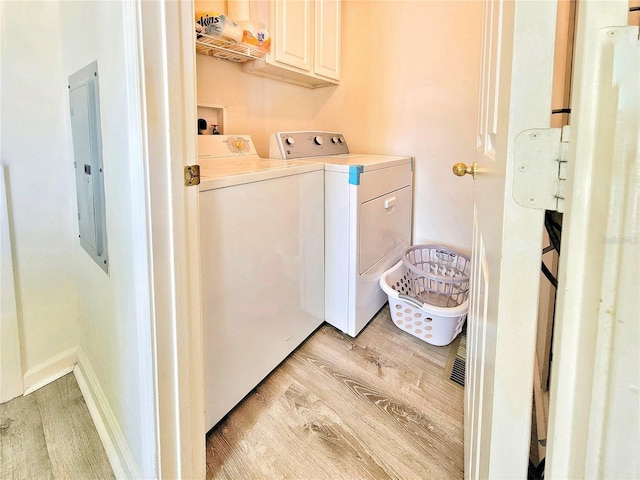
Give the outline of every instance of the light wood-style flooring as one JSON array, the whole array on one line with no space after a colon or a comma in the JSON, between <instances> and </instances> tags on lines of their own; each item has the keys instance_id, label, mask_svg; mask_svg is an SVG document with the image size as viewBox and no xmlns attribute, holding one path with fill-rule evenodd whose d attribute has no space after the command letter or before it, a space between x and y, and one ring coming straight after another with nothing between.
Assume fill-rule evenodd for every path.
<instances>
[{"instance_id":1,"label":"light wood-style flooring","mask_svg":"<svg viewBox=\"0 0 640 480\"><path fill-rule=\"evenodd\" d=\"M47 479L110 479L115 478L105 452L73 374L69 374L26 396L17 398L0 405L0 479L30 480Z\"/></svg>"},{"instance_id":2,"label":"light wood-style flooring","mask_svg":"<svg viewBox=\"0 0 640 480\"><path fill-rule=\"evenodd\" d=\"M391 323L386 305L355 340L326 324L321 327L207 435L207 477L225 479L404 479L458 479L463 477L463 389L446 378L444 372L451 347L434 347L400 330Z\"/></svg>"},{"instance_id":3,"label":"light wood-style flooring","mask_svg":"<svg viewBox=\"0 0 640 480\"><path fill-rule=\"evenodd\" d=\"M386 305L356 340L325 324L284 362L214 429L207 436L207 477L235 479L432 479L457 479L463 477L463 389L446 378L445 367L452 347L432 347L392 325ZM110 479L114 476L74 376L69 374L29 395L0 405L0 479Z\"/></svg>"}]
</instances>

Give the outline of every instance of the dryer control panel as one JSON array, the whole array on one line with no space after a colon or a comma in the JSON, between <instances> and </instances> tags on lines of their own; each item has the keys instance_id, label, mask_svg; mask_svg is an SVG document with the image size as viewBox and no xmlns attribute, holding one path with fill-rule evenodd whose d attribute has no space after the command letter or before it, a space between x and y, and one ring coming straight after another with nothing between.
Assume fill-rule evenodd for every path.
<instances>
[{"instance_id":1,"label":"dryer control panel","mask_svg":"<svg viewBox=\"0 0 640 480\"><path fill-rule=\"evenodd\" d=\"M349 150L344 136L340 133L319 131L296 131L292 132L278 132L272 135L270 141L269 158L294 159L345 154L349 154Z\"/></svg>"}]
</instances>

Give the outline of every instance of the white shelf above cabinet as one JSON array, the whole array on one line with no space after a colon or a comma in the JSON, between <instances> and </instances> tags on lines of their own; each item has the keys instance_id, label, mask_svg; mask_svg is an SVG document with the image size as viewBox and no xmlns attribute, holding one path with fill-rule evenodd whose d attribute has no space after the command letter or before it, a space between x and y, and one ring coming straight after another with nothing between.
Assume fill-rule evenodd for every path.
<instances>
[{"instance_id":1,"label":"white shelf above cabinet","mask_svg":"<svg viewBox=\"0 0 640 480\"><path fill-rule=\"evenodd\" d=\"M242 43L235 43L225 39L224 37L217 37L204 34L198 34L196 40L196 54L211 56L220 59L230 61L236 63L243 63L249 61L263 58L266 54L265 52Z\"/></svg>"}]
</instances>

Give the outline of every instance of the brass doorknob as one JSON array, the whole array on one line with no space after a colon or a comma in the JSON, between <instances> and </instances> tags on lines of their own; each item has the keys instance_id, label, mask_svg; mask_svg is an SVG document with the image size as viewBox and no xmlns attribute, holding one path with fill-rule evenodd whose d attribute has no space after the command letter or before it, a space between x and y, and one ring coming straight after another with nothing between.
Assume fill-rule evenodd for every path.
<instances>
[{"instance_id":1,"label":"brass doorknob","mask_svg":"<svg viewBox=\"0 0 640 480\"><path fill-rule=\"evenodd\" d=\"M452 169L453 173L457 176L463 176L466 174L468 174L475 178L475 176L478 171L476 167L476 163L475 162L470 165L467 165L463 163L458 163L454 164Z\"/></svg>"}]
</instances>

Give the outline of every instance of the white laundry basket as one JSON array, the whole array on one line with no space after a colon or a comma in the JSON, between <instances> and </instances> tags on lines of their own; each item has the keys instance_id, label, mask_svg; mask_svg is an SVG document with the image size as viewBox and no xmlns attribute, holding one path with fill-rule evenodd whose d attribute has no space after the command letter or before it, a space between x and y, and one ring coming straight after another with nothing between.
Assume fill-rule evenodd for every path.
<instances>
[{"instance_id":1,"label":"white laundry basket","mask_svg":"<svg viewBox=\"0 0 640 480\"><path fill-rule=\"evenodd\" d=\"M462 330L467 316L468 306L468 299L461 304L453 307L441 307L422 302L410 295L412 276L402 260L382 274L379 282L382 289L388 296L390 311L392 320L397 327L426 342L438 346L443 346L451 343Z\"/></svg>"},{"instance_id":2,"label":"white laundry basket","mask_svg":"<svg viewBox=\"0 0 640 480\"><path fill-rule=\"evenodd\" d=\"M462 304L467 300L469 290L470 260L469 256L461 252L440 245L422 244L411 246L404 251L402 258L403 262L407 268L411 279L407 294L422 302L442 307L454 307Z\"/></svg>"}]
</instances>

